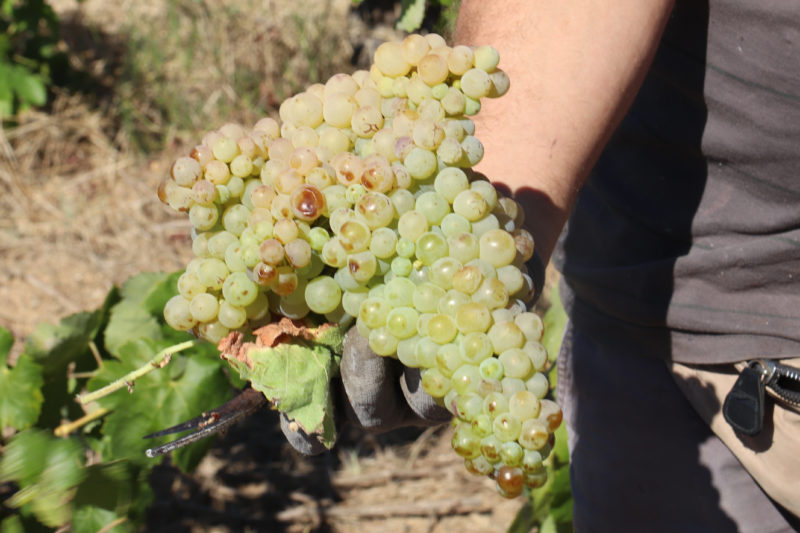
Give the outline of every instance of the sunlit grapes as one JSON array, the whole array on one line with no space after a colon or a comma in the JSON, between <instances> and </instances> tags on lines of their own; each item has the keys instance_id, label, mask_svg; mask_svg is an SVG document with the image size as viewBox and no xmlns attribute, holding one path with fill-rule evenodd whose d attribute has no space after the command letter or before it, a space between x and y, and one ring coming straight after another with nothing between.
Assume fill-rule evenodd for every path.
<instances>
[{"instance_id":1,"label":"sunlit grapes","mask_svg":"<svg viewBox=\"0 0 800 533\"><path fill-rule=\"evenodd\" d=\"M546 481L545 461L562 412L549 398L548 355L542 343L543 323L538 315L526 310L534 285L525 264L534 255L534 239L523 227L525 210L471 168L481 161L484 151L471 116L480 111L482 99L500 97L510 89L509 77L499 68L500 56L492 46L450 46L439 34L409 35L401 41L382 43L376 50L370 70L335 75L283 101L277 118L262 118L250 129L232 122L207 133L188 155L177 158L157 194L170 207L187 215L192 228L193 259L177 282L178 293L163 308L168 325L216 343L232 332L247 332L282 317L355 327L376 354L397 358L406 366L420 368L423 389L454 414L453 447L473 474L491 476L502 496L513 497Z\"/></svg>"}]
</instances>

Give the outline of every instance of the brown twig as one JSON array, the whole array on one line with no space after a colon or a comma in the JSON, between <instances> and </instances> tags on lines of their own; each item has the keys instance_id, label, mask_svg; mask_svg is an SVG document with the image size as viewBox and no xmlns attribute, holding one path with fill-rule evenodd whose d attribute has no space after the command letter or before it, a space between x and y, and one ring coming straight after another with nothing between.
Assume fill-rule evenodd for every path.
<instances>
[{"instance_id":1,"label":"brown twig","mask_svg":"<svg viewBox=\"0 0 800 533\"><path fill-rule=\"evenodd\" d=\"M89 341L88 346L97 364L98 370L103 368L104 364L100 353L94 341Z\"/></svg>"},{"instance_id":2,"label":"brown twig","mask_svg":"<svg viewBox=\"0 0 800 533\"><path fill-rule=\"evenodd\" d=\"M120 517L110 522L100 529L97 533L106 533L115 527L127 521L129 519L126 517Z\"/></svg>"}]
</instances>

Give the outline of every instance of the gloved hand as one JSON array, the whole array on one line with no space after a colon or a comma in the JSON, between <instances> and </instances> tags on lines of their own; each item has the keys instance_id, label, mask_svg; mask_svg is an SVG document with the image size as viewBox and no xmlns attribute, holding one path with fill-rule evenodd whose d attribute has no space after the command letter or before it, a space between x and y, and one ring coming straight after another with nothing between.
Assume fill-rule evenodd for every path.
<instances>
[{"instance_id":1,"label":"gloved hand","mask_svg":"<svg viewBox=\"0 0 800 533\"><path fill-rule=\"evenodd\" d=\"M352 423L369 431L384 432L400 427L413 426L432 426L449 422L452 416L448 410L437 404L421 387L421 369L406 367L396 359L377 355L369 347L368 340L362 337L353 326L345 336L340 367L340 377L330 385L337 390L336 409L336 424ZM281 414L281 428L290 444L298 451L307 455L319 454L327 450L319 440L307 434ZM529 305L533 305L540 295L544 284L544 265L535 252L527 264L529 274L534 282L534 295Z\"/></svg>"},{"instance_id":2,"label":"gloved hand","mask_svg":"<svg viewBox=\"0 0 800 533\"><path fill-rule=\"evenodd\" d=\"M383 432L400 427L413 426L431 426L449 422L452 416L450 412L438 404L422 389L420 369L406 367L396 359L377 355L369 348L368 341L352 327L345 336L340 367L340 382L334 382L331 386L338 390L337 408L341 407L336 415L337 426L348 422L370 431ZM320 453L327 450L317 439L307 434L281 414L281 428L290 444L299 452L309 455Z\"/></svg>"}]
</instances>

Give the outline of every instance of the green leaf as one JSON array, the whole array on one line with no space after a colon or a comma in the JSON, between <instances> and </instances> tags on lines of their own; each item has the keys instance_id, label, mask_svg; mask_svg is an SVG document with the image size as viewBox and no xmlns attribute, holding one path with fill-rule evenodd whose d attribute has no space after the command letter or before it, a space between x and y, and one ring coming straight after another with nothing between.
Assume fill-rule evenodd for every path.
<instances>
[{"instance_id":1,"label":"green leaf","mask_svg":"<svg viewBox=\"0 0 800 533\"><path fill-rule=\"evenodd\" d=\"M22 486L33 484L44 468L44 463L36 456L44 454L49 443L49 436L46 432L39 430L30 430L21 432L14 436L6 447L0 461L0 482L15 481Z\"/></svg>"},{"instance_id":2,"label":"green leaf","mask_svg":"<svg viewBox=\"0 0 800 533\"><path fill-rule=\"evenodd\" d=\"M302 344L284 343L272 348L251 348L247 354L252 366L238 359L229 359L230 363L237 369L242 377L250 381L253 388L264 393L274 406L300 425L303 430L310 435L315 434L327 448L331 448L335 442L336 434L333 418L333 404L328 382L338 371L339 357L322 345L307 346Z\"/></svg>"},{"instance_id":3,"label":"green leaf","mask_svg":"<svg viewBox=\"0 0 800 533\"><path fill-rule=\"evenodd\" d=\"M426 6L426 0L403 0L401 3L401 13L399 18L395 25L398 29L411 33L420 29L425 16Z\"/></svg>"},{"instance_id":4,"label":"green leaf","mask_svg":"<svg viewBox=\"0 0 800 533\"><path fill-rule=\"evenodd\" d=\"M114 461L92 465L86 468L86 477L78 486L72 504L74 509L71 526L72 533L95 533L115 521L119 524L108 530L118 533L139 531L139 523L153 499L149 481L150 468L140 468L127 461Z\"/></svg>"},{"instance_id":5,"label":"green leaf","mask_svg":"<svg viewBox=\"0 0 800 533\"><path fill-rule=\"evenodd\" d=\"M561 523L572 520L572 512L573 500L571 494L570 474L568 465L563 465L553 471L553 483L551 487L551 515L555 518L558 523Z\"/></svg>"},{"instance_id":6,"label":"green leaf","mask_svg":"<svg viewBox=\"0 0 800 533\"><path fill-rule=\"evenodd\" d=\"M7 500L6 504L12 507L28 507L40 522L50 527L57 527L69 522L72 508L69 503L75 491L75 487L81 482L85 473L83 466L83 447L74 439L58 439L41 430L27 430L14 436L5 448L3 457L0 461L0 481L15 481L21 488Z\"/></svg>"},{"instance_id":7,"label":"green leaf","mask_svg":"<svg viewBox=\"0 0 800 533\"><path fill-rule=\"evenodd\" d=\"M12 348L14 343L14 339L12 333L7 329L0 326L0 365L6 365L7 358Z\"/></svg>"},{"instance_id":8,"label":"green leaf","mask_svg":"<svg viewBox=\"0 0 800 533\"><path fill-rule=\"evenodd\" d=\"M81 356L90 355L88 345L94 338L104 322L105 314L102 309L92 312L83 312L71 315L61 320L58 325L44 323L37 325L34 331L28 337L25 349L25 353L32 356L33 360L42 365L46 379L63 376L69 363L77 361Z\"/></svg>"},{"instance_id":9,"label":"green leaf","mask_svg":"<svg viewBox=\"0 0 800 533\"><path fill-rule=\"evenodd\" d=\"M121 357L120 352L121 347L131 341L142 338L161 339L161 327L157 319L141 307L139 303L127 300L123 300L112 308L108 325L104 332L104 344L109 353L117 357Z\"/></svg>"},{"instance_id":10,"label":"green leaf","mask_svg":"<svg viewBox=\"0 0 800 533\"><path fill-rule=\"evenodd\" d=\"M223 371L223 364L215 347L209 344L201 344L182 355L176 355L165 368L156 370L136 382L131 393L117 392L98 401L102 406L115 409L105 419L103 426L105 451L111 456L104 456L104 460L127 458L139 465L156 464L145 456L145 450L157 444L141 437L192 418L227 401L231 395L230 387ZM95 390L146 364L161 350L169 346L168 342L142 339L125 344L120 351L120 360L107 362L102 369L88 384L89 390ZM210 441L204 441L179 450L174 455L174 462L184 470L191 470L210 447Z\"/></svg>"},{"instance_id":11,"label":"green leaf","mask_svg":"<svg viewBox=\"0 0 800 533\"><path fill-rule=\"evenodd\" d=\"M90 371L95 369L97 365L88 344L97 337L107 317L107 312L105 307L93 312L83 312L66 317L58 324L39 324L27 340L24 352L42 367L44 382L42 389L44 400L38 426L54 428L60 424L63 417L81 416L77 404L71 401L73 394L67 374L68 365L74 362L76 371Z\"/></svg>"},{"instance_id":12,"label":"green leaf","mask_svg":"<svg viewBox=\"0 0 800 533\"><path fill-rule=\"evenodd\" d=\"M228 366L227 370L226 375L231 385L234 389L241 390L245 388L249 383L246 379L242 377L236 369Z\"/></svg>"},{"instance_id":13,"label":"green leaf","mask_svg":"<svg viewBox=\"0 0 800 533\"><path fill-rule=\"evenodd\" d=\"M560 464L566 464L569 462L568 439L566 428L566 426L563 422L556 430L554 433L555 439L555 445L553 449L556 458Z\"/></svg>"},{"instance_id":14,"label":"green leaf","mask_svg":"<svg viewBox=\"0 0 800 533\"><path fill-rule=\"evenodd\" d=\"M528 499L519 510L516 516L506 531L506 533L529 533L537 524L534 518L533 508L530 499Z\"/></svg>"},{"instance_id":15,"label":"green leaf","mask_svg":"<svg viewBox=\"0 0 800 533\"><path fill-rule=\"evenodd\" d=\"M543 486L530 491L532 515L530 519L530 527L538 526L541 531L547 530L556 533L568 532L572 531L572 511L573 501L570 482L569 464L558 459L557 454L552 454L548 459L548 480Z\"/></svg>"},{"instance_id":16,"label":"green leaf","mask_svg":"<svg viewBox=\"0 0 800 533\"><path fill-rule=\"evenodd\" d=\"M0 60L0 119L12 116L14 111L13 107L14 99L13 91L9 82L8 70L8 66L4 64ZM0 45L3 43L0 40Z\"/></svg>"},{"instance_id":17,"label":"green leaf","mask_svg":"<svg viewBox=\"0 0 800 533\"><path fill-rule=\"evenodd\" d=\"M342 354L343 348L344 338L348 328L330 324L326 324L312 330L314 334L312 342L317 345L321 345L327 348L334 354Z\"/></svg>"},{"instance_id":18,"label":"green leaf","mask_svg":"<svg viewBox=\"0 0 800 533\"><path fill-rule=\"evenodd\" d=\"M123 299L111 308L110 317L104 335L106 349L113 355L119 357L119 351L122 346L130 341L142 338L160 339L164 338L162 331L162 316L163 308L167 300L177 293L177 279L178 273L169 274L163 273L144 273L128 279L119 291Z\"/></svg>"},{"instance_id":19,"label":"green leaf","mask_svg":"<svg viewBox=\"0 0 800 533\"><path fill-rule=\"evenodd\" d=\"M555 360L559 352L564 331L567 321L567 316L561 301L557 284L551 290L550 306L543 317L544 331L542 342L546 349L551 361Z\"/></svg>"},{"instance_id":20,"label":"green leaf","mask_svg":"<svg viewBox=\"0 0 800 533\"><path fill-rule=\"evenodd\" d=\"M3 520L0 524L0 533L25 533L25 529L19 516L14 515L10 517Z\"/></svg>"},{"instance_id":21,"label":"green leaf","mask_svg":"<svg viewBox=\"0 0 800 533\"><path fill-rule=\"evenodd\" d=\"M21 101L28 103L35 106L41 106L45 104L47 100L47 90L44 82L41 77L29 71L23 67L17 66L11 79L12 86Z\"/></svg>"},{"instance_id":22,"label":"green leaf","mask_svg":"<svg viewBox=\"0 0 800 533\"><path fill-rule=\"evenodd\" d=\"M0 368L0 428L12 427L18 430L26 429L34 424L38 418L44 398L41 389L43 384L42 369L26 354L22 354L13 368L9 368L4 363Z\"/></svg>"},{"instance_id":23,"label":"green leaf","mask_svg":"<svg viewBox=\"0 0 800 533\"><path fill-rule=\"evenodd\" d=\"M116 521L120 518L112 511L98 507L88 506L77 509L73 514L73 518L70 533L95 533L101 530L110 533L121 533L130 531L134 531L133 525L126 522L120 523L106 530L108 525Z\"/></svg>"},{"instance_id":24,"label":"green leaf","mask_svg":"<svg viewBox=\"0 0 800 533\"><path fill-rule=\"evenodd\" d=\"M544 519L539 529L539 533L558 533L557 527L553 516L549 515Z\"/></svg>"},{"instance_id":25,"label":"green leaf","mask_svg":"<svg viewBox=\"0 0 800 533\"><path fill-rule=\"evenodd\" d=\"M177 280L182 272L166 273L155 273L151 272L137 275L127 280L120 289L122 298L128 301L140 304L144 310L153 315L161 316L164 306L169 299L177 293Z\"/></svg>"},{"instance_id":26,"label":"green leaf","mask_svg":"<svg viewBox=\"0 0 800 533\"><path fill-rule=\"evenodd\" d=\"M130 464L125 461L114 461L96 464L86 467L86 476L77 489L73 502L77 508L82 507L96 507L111 511L119 509L124 510L129 506L132 500L132 489L131 484L134 480L134 474L131 470Z\"/></svg>"}]
</instances>

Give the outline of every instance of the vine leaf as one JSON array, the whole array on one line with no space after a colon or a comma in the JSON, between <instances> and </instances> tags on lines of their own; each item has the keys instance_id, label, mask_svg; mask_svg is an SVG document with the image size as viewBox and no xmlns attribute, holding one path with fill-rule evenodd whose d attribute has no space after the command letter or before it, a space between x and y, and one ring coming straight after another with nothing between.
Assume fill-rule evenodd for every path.
<instances>
[{"instance_id":1,"label":"vine leaf","mask_svg":"<svg viewBox=\"0 0 800 533\"><path fill-rule=\"evenodd\" d=\"M145 455L145 450L152 445L141 437L176 424L227 401L231 397L229 384L222 370L223 365L214 346L207 342L179 355L175 355L169 365L131 384L131 394L120 391L97 400L100 406L114 410L104 418L103 457L128 458L131 462L145 466L150 460ZM108 361L87 386L92 390L97 389L146 364L161 350L169 346L169 340L138 339L124 344L119 350L119 360ZM173 457L176 464L185 471L193 469L211 445L211 440L205 440L177 451Z\"/></svg>"},{"instance_id":2,"label":"vine leaf","mask_svg":"<svg viewBox=\"0 0 800 533\"><path fill-rule=\"evenodd\" d=\"M39 107L45 104L47 100L47 90L45 80L40 76L26 68L20 65L11 65L7 67L7 74L10 78L11 85L22 105L20 107L24 109L31 105Z\"/></svg>"},{"instance_id":3,"label":"vine leaf","mask_svg":"<svg viewBox=\"0 0 800 533\"><path fill-rule=\"evenodd\" d=\"M424 19L426 8L426 0L403 0L401 3L401 13L399 18L395 25L397 29L412 33L420 29Z\"/></svg>"},{"instance_id":4,"label":"vine leaf","mask_svg":"<svg viewBox=\"0 0 800 533\"><path fill-rule=\"evenodd\" d=\"M79 411L71 401L73 385L68 377L68 369L73 364L76 371L89 371L96 365L90 349L90 344L96 337L105 320L106 313L102 310L92 312L81 312L64 318L57 324L39 324L28 338L22 358L29 357L41 366L44 382L40 387L44 398L37 426L54 428L60 424L64 415L63 408L67 407L67 417L79 416Z\"/></svg>"},{"instance_id":5,"label":"vine leaf","mask_svg":"<svg viewBox=\"0 0 800 533\"><path fill-rule=\"evenodd\" d=\"M338 374L343 328L326 324L316 328L284 319L277 324L273 324L256 331L257 339L255 343L243 343L240 335L234 334L220 343L221 356L239 372L241 377L251 382L251 386L265 395L275 407L310 435L315 435L326 448L331 448L336 440L332 397L330 389L330 380Z\"/></svg>"},{"instance_id":6,"label":"vine leaf","mask_svg":"<svg viewBox=\"0 0 800 533\"><path fill-rule=\"evenodd\" d=\"M119 518L114 511L92 506L87 506L76 510L73 514L72 527L70 531L73 533L96 533ZM113 529L110 531L118 531L118 529Z\"/></svg>"},{"instance_id":7,"label":"vine leaf","mask_svg":"<svg viewBox=\"0 0 800 533\"><path fill-rule=\"evenodd\" d=\"M30 357L23 354L12 369L4 365L0 368L0 418L0 427L12 427L19 430L32 426L38 418L44 398L41 389L43 382L41 367L32 361Z\"/></svg>"},{"instance_id":8,"label":"vine leaf","mask_svg":"<svg viewBox=\"0 0 800 533\"><path fill-rule=\"evenodd\" d=\"M14 367L7 365L14 338L8 331L0 327L0 425L22 430L5 443L0 454L0 484L12 482L2 505L20 508L18 513L0 522L1 533L48 530L68 527L76 533L104 530L111 532L136 531L153 496L148 481L155 463L143 453L149 445L141 436L223 403L230 395L229 367L220 359L218 350L211 343L199 343L186 353L176 354L170 363L131 384L133 395L122 391L97 400L98 406L114 410L101 421L94 421L80 428L78 437L56 438L51 431L66 418L75 419L86 414L73 397L78 392L107 384L152 360L160 351L192 338L188 333L171 330L163 321L162 304L176 292L176 274L146 274L134 277L120 289L112 289L100 310L74 314L53 325L42 324L30 336ZM195 467L212 443L206 440L174 454L174 462L185 471ZM137 330L136 324L154 324L151 330ZM86 466L87 452L96 463ZM112 354L106 341L108 337L114 349ZM154 338L142 338L153 332Z\"/></svg>"},{"instance_id":9,"label":"vine leaf","mask_svg":"<svg viewBox=\"0 0 800 533\"><path fill-rule=\"evenodd\" d=\"M44 398L41 389L43 384L42 369L26 354L21 355L14 367L9 368L6 363L7 357L13 342L13 338L8 330L0 327L0 381L0 428L11 427L20 430L32 426L38 418Z\"/></svg>"},{"instance_id":10,"label":"vine leaf","mask_svg":"<svg viewBox=\"0 0 800 533\"><path fill-rule=\"evenodd\" d=\"M85 475L83 452L82 446L75 439L58 439L43 430L26 430L14 436L5 448L0 465L0 482L15 481L21 489L6 500L6 504L12 507L19 507L29 504L31 510L38 520L49 527L58 527L68 522L71 514L71 508L68 504Z\"/></svg>"},{"instance_id":11,"label":"vine leaf","mask_svg":"<svg viewBox=\"0 0 800 533\"><path fill-rule=\"evenodd\" d=\"M14 339L12 333L8 330L0 326L0 364L6 365L8 356L14 343Z\"/></svg>"},{"instance_id":12,"label":"vine leaf","mask_svg":"<svg viewBox=\"0 0 800 533\"><path fill-rule=\"evenodd\" d=\"M76 361L89 354L88 343L93 340L102 326L105 318L104 308L93 312L81 312L66 317L57 324L42 323L38 324L27 340L24 352L32 357L34 361L43 365L45 378L49 380L63 379L68 364Z\"/></svg>"},{"instance_id":13,"label":"vine leaf","mask_svg":"<svg viewBox=\"0 0 800 533\"><path fill-rule=\"evenodd\" d=\"M544 334L541 342L546 348L550 361L555 361L559 353L563 334L567 321L567 316L559 295L558 284L552 288L550 295L551 304L547 311L543 316Z\"/></svg>"},{"instance_id":14,"label":"vine leaf","mask_svg":"<svg viewBox=\"0 0 800 533\"><path fill-rule=\"evenodd\" d=\"M13 515L0 522L0 533L25 533L25 529L21 519L19 515Z\"/></svg>"},{"instance_id":15,"label":"vine leaf","mask_svg":"<svg viewBox=\"0 0 800 533\"><path fill-rule=\"evenodd\" d=\"M24 349L24 355L29 357L42 368L43 384L41 388L44 400L36 426L54 428L61 424L64 418L73 418L86 414L71 400L79 381L70 377L70 368L75 372L91 372L98 365L92 350L98 348L101 332L107 321L109 308L119 300L119 292L112 288L101 308L90 312L81 312L65 317L57 324L39 323L28 337Z\"/></svg>"},{"instance_id":16,"label":"vine leaf","mask_svg":"<svg viewBox=\"0 0 800 533\"><path fill-rule=\"evenodd\" d=\"M164 327L162 317L163 307L167 300L177 293L177 278L180 273L167 274L163 273L144 273L133 277L124 283L120 290L122 300L111 309L109 321L104 333L105 347L113 356L119 356L120 348L130 340L142 338L161 339L167 337L173 338L187 335Z\"/></svg>"},{"instance_id":17,"label":"vine leaf","mask_svg":"<svg viewBox=\"0 0 800 533\"><path fill-rule=\"evenodd\" d=\"M72 502L73 510L71 528L71 533L96 533L113 522L120 523L109 531L116 533L138 530L126 518L139 503L139 496L133 488L137 472L122 460L113 462L96 464L86 467L86 476L79 486Z\"/></svg>"},{"instance_id":18,"label":"vine leaf","mask_svg":"<svg viewBox=\"0 0 800 533\"><path fill-rule=\"evenodd\" d=\"M177 293L177 280L182 272L165 273L159 272L147 272L129 278L120 289L121 297L127 301L139 305L141 309L154 316L161 316L166 302Z\"/></svg>"},{"instance_id":19,"label":"vine leaf","mask_svg":"<svg viewBox=\"0 0 800 533\"><path fill-rule=\"evenodd\" d=\"M569 459L566 428L563 423L555 432L556 442L553 452L546 460L548 471L548 479L543 486L530 491L531 512L525 517L519 517L521 521L515 520L515 524L522 525L523 529L509 529L509 533L520 531L529 531L536 525L541 533L567 533L573 531L572 515L573 507L569 470Z\"/></svg>"}]
</instances>

